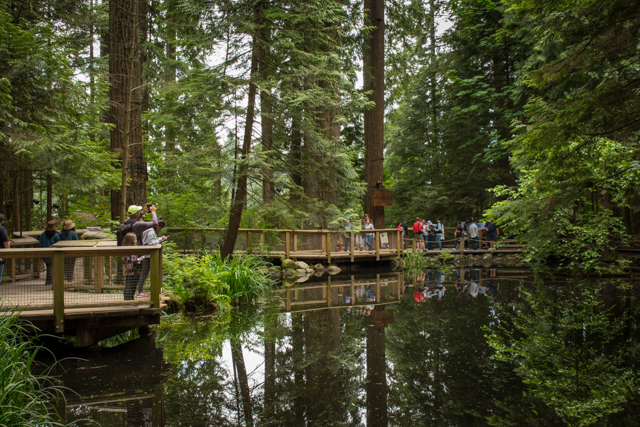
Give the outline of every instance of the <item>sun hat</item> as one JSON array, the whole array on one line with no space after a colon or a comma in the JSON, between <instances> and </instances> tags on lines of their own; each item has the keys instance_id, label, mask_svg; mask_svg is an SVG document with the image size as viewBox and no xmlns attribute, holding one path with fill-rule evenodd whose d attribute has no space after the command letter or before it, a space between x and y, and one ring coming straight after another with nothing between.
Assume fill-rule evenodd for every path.
<instances>
[{"instance_id":1,"label":"sun hat","mask_svg":"<svg viewBox=\"0 0 640 427\"><path fill-rule=\"evenodd\" d=\"M65 230L69 230L73 229L76 225L73 221L69 220L67 220L64 222L64 226L63 229Z\"/></svg>"},{"instance_id":2,"label":"sun hat","mask_svg":"<svg viewBox=\"0 0 640 427\"><path fill-rule=\"evenodd\" d=\"M52 220L47 222L46 231L55 231L56 229L56 225L54 221Z\"/></svg>"},{"instance_id":3,"label":"sun hat","mask_svg":"<svg viewBox=\"0 0 640 427\"><path fill-rule=\"evenodd\" d=\"M132 205L130 207L129 205L128 211L129 215L133 215L142 210L142 206Z\"/></svg>"}]
</instances>

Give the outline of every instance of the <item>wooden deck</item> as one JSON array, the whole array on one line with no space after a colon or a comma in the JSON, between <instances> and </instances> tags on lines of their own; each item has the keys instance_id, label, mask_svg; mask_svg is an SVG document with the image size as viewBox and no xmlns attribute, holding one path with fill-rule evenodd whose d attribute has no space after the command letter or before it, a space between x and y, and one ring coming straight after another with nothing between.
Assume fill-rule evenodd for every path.
<instances>
[{"instance_id":1,"label":"wooden deck","mask_svg":"<svg viewBox=\"0 0 640 427\"><path fill-rule=\"evenodd\" d=\"M3 250L2 255L10 267L11 282L4 280L0 284L0 316L17 312L21 319L43 332L76 336L78 347L90 346L105 338L136 328L143 328L159 323L163 299L161 294L162 280L162 249L161 245L149 247L114 247L109 243L95 242L65 242L64 247L13 249ZM140 255L150 255L149 298L125 301L121 291L124 287L124 278L122 274L122 257L133 254ZM53 285L44 286L45 278L42 259L50 259L52 267L51 281ZM76 263L70 281L65 281L65 261L71 258ZM12 274L16 271L27 274Z\"/></svg>"}]
</instances>

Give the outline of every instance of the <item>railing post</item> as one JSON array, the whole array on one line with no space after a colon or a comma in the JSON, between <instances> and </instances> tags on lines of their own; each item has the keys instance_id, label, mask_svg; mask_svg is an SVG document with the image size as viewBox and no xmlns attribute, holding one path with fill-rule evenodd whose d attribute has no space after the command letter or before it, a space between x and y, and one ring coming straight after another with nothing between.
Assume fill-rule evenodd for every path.
<instances>
[{"instance_id":1,"label":"railing post","mask_svg":"<svg viewBox=\"0 0 640 427\"><path fill-rule=\"evenodd\" d=\"M416 243L416 238L414 235L414 238L412 242L412 252L414 253L416 252L416 248L417 242Z\"/></svg>"},{"instance_id":2,"label":"railing post","mask_svg":"<svg viewBox=\"0 0 640 427\"><path fill-rule=\"evenodd\" d=\"M252 235L251 231L247 231L247 254L252 254Z\"/></svg>"},{"instance_id":3,"label":"railing post","mask_svg":"<svg viewBox=\"0 0 640 427\"><path fill-rule=\"evenodd\" d=\"M350 293L351 299L350 297L351 305L355 305L355 276L353 275L351 275L350 289Z\"/></svg>"},{"instance_id":4,"label":"railing post","mask_svg":"<svg viewBox=\"0 0 640 427\"><path fill-rule=\"evenodd\" d=\"M94 293L102 293L102 289L104 284L104 259L102 255L97 255L94 262Z\"/></svg>"},{"instance_id":5,"label":"railing post","mask_svg":"<svg viewBox=\"0 0 640 427\"><path fill-rule=\"evenodd\" d=\"M64 297L64 253L60 251L53 252L52 263L52 278L53 296L54 314L55 318L54 323L55 332L60 333L64 332L64 310L65 306Z\"/></svg>"},{"instance_id":6,"label":"railing post","mask_svg":"<svg viewBox=\"0 0 640 427\"><path fill-rule=\"evenodd\" d=\"M402 287L404 280L404 273L400 272L398 273L397 286L397 300L400 301L402 296Z\"/></svg>"},{"instance_id":7,"label":"railing post","mask_svg":"<svg viewBox=\"0 0 640 427\"><path fill-rule=\"evenodd\" d=\"M151 253L150 266L150 279L151 283L150 296L154 308L160 308L160 298L162 274L161 267L162 269L161 259L162 253L161 249L153 249Z\"/></svg>"},{"instance_id":8,"label":"railing post","mask_svg":"<svg viewBox=\"0 0 640 427\"><path fill-rule=\"evenodd\" d=\"M265 244L264 243L265 240L264 235L264 231L261 231L260 236L260 252L263 253L264 251Z\"/></svg>"},{"instance_id":9,"label":"railing post","mask_svg":"<svg viewBox=\"0 0 640 427\"><path fill-rule=\"evenodd\" d=\"M294 253L298 251L298 236L294 230L293 232L293 251Z\"/></svg>"},{"instance_id":10,"label":"railing post","mask_svg":"<svg viewBox=\"0 0 640 427\"><path fill-rule=\"evenodd\" d=\"M332 306L332 289L331 278L329 275L328 279L327 290L327 298L326 296L327 302L327 306L330 307Z\"/></svg>"},{"instance_id":11,"label":"railing post","mask_svg":"<svg viewBox=\"0 0 640 427\"><path fill-rule=\"evenodd\" d=\"M327 232L326 239L327 253L328 263L331 263L331 236L330 232Z\"/></svg>"},{"instance_id":12,"label":"railing post","mask_svg":"<svg viewBox=\"0 0 640 427\"><path fill-rule=\"evenodd\" d=\"M380 259L380 236L378 231L375 231L374 237L375 239L375 246L376 260L379 261Z\"/></svg>"},{"instance_id":13,"label":"railing post","mask_svg":"<svg viewBox=\"0 0 640 427\"><path fill-rule=\"evenodd\" d=\"M460 254L463 254L464 252L464 248L465 240L464 233L460 238L460 245L459 250Z\"/></svg>"},{"instance_id":14,"label":"railing post","mask_svg":"<svg viewBox=\"0 0 640 427\"><path fill-rule=\"evenodd\" d=\"M290 256L290 234L287 230L287 232L285 232L285 257L288 259Z\"/></svg>"},{"instance_id":15,"label":"railing post","mask_svg":"<svg viewBox=\"0 0 640 427\"><path fill-rule=\"evenodd\" d=\"M376 302L379 303L381 302L380 298L381 294L380 283L380 274L377 274L376 277Z\"/></svg>"},{"instance_id":16,"label":"railing post","mask_svg":"<svg viewBox=\"0 0 640 427\"><path fill-rule=\"evenodd\" d=\"M397 258L399 259L401 258L402 240L401 234L401 230L397 230L396 233L396 244Z\"/></svg>"},{"instance_id":17,"label":"railing post","mask_svg":"<svg viewBox=\"0 0 640 427\"><path fill-rule=\"evenodd\" d=\"M354 233L350 231L349 230L350 240L349 249L351 260L351 262L354 262L355 242L354 244L355 237Z\"/></svg>"}]
</instances>

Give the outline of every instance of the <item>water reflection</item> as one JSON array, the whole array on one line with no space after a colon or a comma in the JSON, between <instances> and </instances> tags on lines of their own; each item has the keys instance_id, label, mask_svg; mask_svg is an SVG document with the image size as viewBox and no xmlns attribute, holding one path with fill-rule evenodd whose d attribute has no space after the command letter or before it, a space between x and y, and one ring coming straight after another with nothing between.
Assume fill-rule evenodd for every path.
<instances>
[{"instance_id":1,"label":"water reflection","mask_svg":"<svg viewBox=\"0 0 640 427\"><path fill-rule=\"evenodd\" d=\"M328 281L281 287L278 300L262 308L248 307L207 317L173 317L158 330L157 346L163 349L162 360L135 365L153 388L122 389L116 393L155 393L133 397L143 412L151 407L152 425L189 426L415 426L449 425L472 426L555 426L591 424L639 426L637 411L638 388L638 322L640 318L635 287L610 281L543 282L534 278L530 271L511 269L443 269L406 277L393 272L367 276L337 276ZM124 358L109 364L104 370L130 372L134 361ZM116 390L107 385L88 380L78 386L95 389L93 396ZM165 407L161 419L155 410L157 398ZM121 417L101 425L124 425ZM117 407L133 413L138 410L120 403ZM78 369L79 378L89 378Z\"/></svg>"}]
</instances>

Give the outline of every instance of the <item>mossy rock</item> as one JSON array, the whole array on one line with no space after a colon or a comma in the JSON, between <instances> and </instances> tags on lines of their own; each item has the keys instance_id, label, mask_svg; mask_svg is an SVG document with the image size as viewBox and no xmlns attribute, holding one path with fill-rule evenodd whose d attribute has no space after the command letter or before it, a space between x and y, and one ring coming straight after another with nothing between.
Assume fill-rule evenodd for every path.
<instances>
[{"instance_id":1,"label":"mossy rock","mask_svg":"<svg viewBox=\"0 0 640 427\"><path fill-rule=\"evenodd\" d=\"M282 268L286 270L294 270L298 268L298 263L290 259L285 259L282 263Z\"/></svg>"},{"instance_id":2,"label":"mossy rock","mask_svg":"<svg viewBox=\"0 0 640 427\"><path fill-rule=\"evenodd\" d=\"M297 261L297 268L304 269L306 269L305 270L310 268L310 266L306 263L302 261Z\"/></svg>"}]
</instances>

